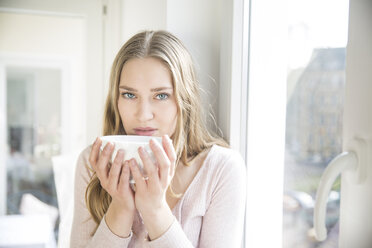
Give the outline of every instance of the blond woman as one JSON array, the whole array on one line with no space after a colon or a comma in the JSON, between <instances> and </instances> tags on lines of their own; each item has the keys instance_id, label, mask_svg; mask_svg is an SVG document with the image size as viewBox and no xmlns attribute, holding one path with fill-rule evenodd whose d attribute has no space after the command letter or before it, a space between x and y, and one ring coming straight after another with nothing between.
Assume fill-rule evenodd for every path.
<instances>
[{"instance_id":1,"label":"blond woman","mask_svg":"<svg viewBox=\"0 0 372 248\"><path fill-rule=\"evenodd\" d=\"M142 175L135 160L123 161L124 151L119 151L111 165L109 161L113 150L113 145L107 144L101 153L99 149L102 143L99 138L82 152L77 163L75 183L75 200L74 217L71 238L71 247L200 247L240 247L242 239L245 201L245 170L244 161L238 153L228 148L227 143L207 130L201 118L202 112L199 96L199 88L190 54L180 40L167 31L146 31L135 35L120 49L113 63L110 79L110 86L105 107L103 130L103 135L146 135L162 137L161 144L155 141L149 142L156 159L156 164L149 159L149 155L142 149L138 149L147 176ZM132 190L129 183L130 173L136 182L136 191Z\"/></svg>"}]
</instances>

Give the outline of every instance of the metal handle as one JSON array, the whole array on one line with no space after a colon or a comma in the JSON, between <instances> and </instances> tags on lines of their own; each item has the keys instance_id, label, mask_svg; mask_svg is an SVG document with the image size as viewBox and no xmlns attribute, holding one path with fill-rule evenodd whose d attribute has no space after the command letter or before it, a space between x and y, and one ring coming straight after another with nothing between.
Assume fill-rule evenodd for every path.
<instances>
[{"instance_id":1,"label":"metal handle","mask_svg":"<svg viewBox=\"0 0 372 248\"><path fill-rule=\"evenodd\" d=\"M343 152L332 160L326 168L320 180L319 186L316 195L316 200L314 210L314 224L315 238L319 241L325 240L327 236L327 232L325 222L326 211L328 196L331 190L333 184L338 176L343 172L347 170L356 170L358 165L358 158L355 152Z\"/></svg>"}]
</instances>

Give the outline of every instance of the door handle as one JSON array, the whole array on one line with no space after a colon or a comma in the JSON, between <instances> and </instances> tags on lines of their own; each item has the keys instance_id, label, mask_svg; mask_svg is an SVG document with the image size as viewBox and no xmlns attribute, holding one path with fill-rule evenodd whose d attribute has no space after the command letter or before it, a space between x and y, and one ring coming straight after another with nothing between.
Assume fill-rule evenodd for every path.
<instances>
[{"instance_id":1,"label":"door handle","mask_svg":"<svg viewBox=\"0 0 372 248\"><path fill-rule=\"evenodd\" d=\"M325 221L326 214L327 200L333 184L339 175L344 172L347 177L346 179L353 183L357 184L361 183L365 180L366 172L366 161L368 153L367 148L367 144L365 140L358 138L354 138L347 148L348 151L340 154L333 159L326 168L320 180L316 195L316 199L314 209L314 217L313 215L315 238L319 241L324 241L327 237L327 233Z\"/></svg>"}]
</instances>

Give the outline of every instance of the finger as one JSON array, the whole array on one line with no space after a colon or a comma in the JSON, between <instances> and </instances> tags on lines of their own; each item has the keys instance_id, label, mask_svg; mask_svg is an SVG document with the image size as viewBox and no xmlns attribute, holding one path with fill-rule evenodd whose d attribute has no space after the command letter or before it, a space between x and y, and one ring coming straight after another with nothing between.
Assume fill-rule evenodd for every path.
<instances>
[{"instance_id":1,"label":"finger","mask_svg":"<svg viewBox=\"0 0 372 248\"><path fill-rule=\"evenodd\" d=\"M141 191L139 192L144 192L146 189L147 185L145 180L143 180L143 177L137 165L137 164L134 159L131 159L129 163L130 165L130 170L131 172L136 185L136 192Z\"/></svg>"},{"instance_id":2,"label":"finger","mask_svg":"<svg viewBox=\"0 0 372 248\"><path fill-rule=\"evenodd\" d=\"M150 184L159 182L159 178L158 169L151 159L149 154L148 153L143 147L139 147L138 151L143 164L145 173L148 178L148 183L150 183Z\"/></svg>"},{"instance_id":3,"label":"finger","mask_svg":"<svg viewBox=\"0 0 372 248\"><path fill-rule=\"evenodd\" d=\"M110 142L108 142L104 148L102 152L101 152L96 165L97 167L97 173L99 173L98 176L105 180L107 180L109 169L108 164L111 157L114 149L114 145Z\"/></svg>"},{"instance_id":4,"label":"finger","mask_svg":"<svg viewBox=\"0 0 372 248\"><path fill-rule=\"evenodd\" d=\"M97 137L95 141L92 146L92 149L89 156L89 161L93 169L96 170L96 165L98 158L100 148L102 141Z\"/></svg>"},{"instance_id":5,"label":"finger","mask_svg":"<svg viewBox=\"0 0 372 248\"><path fill-rule=\"evenodd\" d=\"M169 175L170 175L172 178L175 172L175 165L177 157L175 150L173 146L172 140L170 139L168 135L164 135L162 141L163 147L170 161L171 162Z\"/></svg>"},{"instance_id":6,"label":"finger","mask_svg":"<svg viewBox=\"0 0 372 248\"><path fill-rule=\"evenodd\" d=\"M119 181L120 175L122 168L122 164L124 157L124 151L120 149L117 153L117 154L113 163L111 167L109 172L108 183L108 190L115 191L117 190Z\"/></svg>"},{"instance_id":7,"label":"finger","mask_svg":"<svg viewBox=\"0 0 372 248\"><path fill-rule=\"evenodd\" d=\"M158 162L159 168L159 173L160 181L161 181L164 186L165 184L166 186L169 173L170 165L170 161L167 155L164 150L157 141L153 140L150 140L150 147L153 152L155 157Z\"/></svg>"},{"instance_id":8,"label":"finger","mask_svg":"<svg viewBox=\"0 0 372 248\"><path fill-rule=\"evenodd\" d=\"M129 188L129 181L130 175L129 162L127 161L125 161L122 167L120 178L119 177L118 191L122 193L125 192L127 192Z\"/></svg>"}]
</instances>

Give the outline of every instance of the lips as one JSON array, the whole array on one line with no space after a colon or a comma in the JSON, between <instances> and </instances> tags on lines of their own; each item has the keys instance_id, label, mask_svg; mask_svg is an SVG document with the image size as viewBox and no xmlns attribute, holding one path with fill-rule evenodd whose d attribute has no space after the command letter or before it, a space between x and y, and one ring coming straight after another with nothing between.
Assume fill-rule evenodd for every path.
<instances>
[{"instance_id":1,"label":"lips","mask_svg":"<svg viewBox=\"0 0 372 248\"><path fill-rule=\"evenodd\" d=\"M134 131L136 134L136 135L147 136L152 136L157 130L157 129L149 127L142 127L144 128L140 127L142 128L135 128Z\"/></svg>"}]
</instances>

